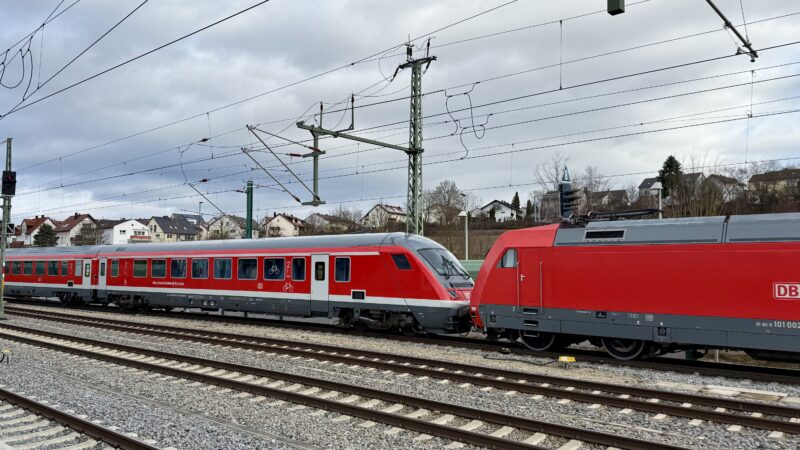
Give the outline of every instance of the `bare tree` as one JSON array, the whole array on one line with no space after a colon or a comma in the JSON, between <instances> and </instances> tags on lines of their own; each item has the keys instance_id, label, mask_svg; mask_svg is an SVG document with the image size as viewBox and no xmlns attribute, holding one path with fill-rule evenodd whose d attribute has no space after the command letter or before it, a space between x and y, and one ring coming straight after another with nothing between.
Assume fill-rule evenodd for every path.
<instances>
[{"instance_id":1,"label":"bare tree","mask_svg":"<svg viewBox=\"0 0 800 450\"><path fill-rule=\"evenodd\" d=\"M557 191L561 179L568 160L568 158L562 153L558 152L554 152L549 159L541 163L534 168L534 178L544 190L551 191Z\"/></svg>"},{"instance_id":2,"label":"bare tree","mask_svg":"<svg viewBox=\"0 0 800 450\"><path fill-rule=\"evenodd\" d=\"M331 214L329 215L339 218L355 223L359 223L363 216L362 210L355 208L348 208L342 204L341 204L329 213Z\"/></svg>"},{"instance_id":3,"label":"bare tree","mask_svg":"<svg viewBox=\"0 0 800 450\"><path fill-rule=\"evenodd\" d=\"M441 225L450 225L456 222L459 213L462 209L464 205L464 199L461 192L454 181L450 180L443 180L432 190L426 195L426 202L428 213L428 219L430 220L436 217Z\"/></svg>"},{"instance_id":4,"label":"bare tree","mask_svg":"<svg viewBox=\"0 0 800 450\"><path fill-rule=\"evenodd\" d=\"M580 189L584 190L585 200L581 206L581 213L586 213L601 208L600 199L600 194L609 191L611 187L611 182L600 170L597 166L587 165L582 172L576 172L575 176L572 183L572 189Z\"/></svg>"}]
</instances>

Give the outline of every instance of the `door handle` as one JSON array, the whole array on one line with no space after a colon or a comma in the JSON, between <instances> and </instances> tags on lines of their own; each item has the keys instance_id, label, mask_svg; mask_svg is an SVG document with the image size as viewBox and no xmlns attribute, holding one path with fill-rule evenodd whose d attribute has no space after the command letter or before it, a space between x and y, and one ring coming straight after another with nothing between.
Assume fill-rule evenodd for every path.
<instances>
[{"instance_id":1,"label":"door handle","mask_svg":"<svg viewBox=\"0 0 800 450\"><path fill-rule=\"evenodd\" d=\"M520 282L523 282L526 276L524 274L520 274Z\"/></svg>"}]
</instances>

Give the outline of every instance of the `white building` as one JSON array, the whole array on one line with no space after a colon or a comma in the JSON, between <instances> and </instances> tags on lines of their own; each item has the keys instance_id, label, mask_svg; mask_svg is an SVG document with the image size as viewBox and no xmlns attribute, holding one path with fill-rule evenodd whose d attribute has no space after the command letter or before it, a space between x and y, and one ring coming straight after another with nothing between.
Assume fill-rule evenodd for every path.
<instances>
[{"instance_id":1,"label":"white building","mask_svg":"<svg viewBox=\"0 0 800 450\"><path fill-rule=\"evenodd\" d=\"M102 233L102 244L118 245L141 242L149 242L151 240L147 223L139 220L130 219L130 220L123 219L121 220L98 220L99 228Z\"/></svg>"},{"instance_id":2,"label":"white building","mask_svg":"<svg viewBox=\"0 0 800 450\"><path fill-rule=\"evenodd\" d=\"M286 237L299 236L302 230L305 229L306 225L305 221L289 214L276 214L272 217L268 217L264 219L263 225L266 237Z\"/></svg>"},{"instance_id":3,"label":"white building","mask_svg":"<svg viewBox=\"0 0 800 450\"><path fill-rule=\"evenodd\" d=\"M80 214L76 213L72 216L70 216L66 219L57 223L55 229L58 240L58 246L70 246L75 245L73 242L78 235L84 232L84 226L87 230L91 229L95 229L97 225L95 220L89 214Z\"/></svg>"},{"instance_id":4,"label":"white building","mask_svg":"<svg viewBox=\"0 0 800 450\"><path fill-rule=\"evenodd\" d=\"M312 228L316 231L341 232L358 228L358 225L346 219L340 217L319 213L313 213L306 218L305 222L307 226Z\"/></svg>"},{"instance_id":5,"label":"white building","mask_svg":"<svg viewBox=\"0 0 800 450\"><path fill-rule=\"evenodd\" d=\"M19 234L15 234L13 241L16 242L23 242L25 246L32 246L34 243L34 239L39 230L42 225L47 225L55 230L56 225L50 218L43 216L36 216L32 219L24 219L21 224L17 228Z\"/></svg>"},{"instance_id":6,"label":"white building","mask_svg":"<svg viewBox=\"0 0 800 450\"><path fill-rule=\"evenodd\" d=\"M511 204L501 200L493 200L493 201L482 207L480 209L482 215L491 217L491 211L494 211L494 217L495 221L500 222L511 220L515 220L524 218L524 212L520 209L513 208Z\"/></svg>"},{"instance_id":7,"label":"white building","mask_svg":"<svg viewBox=\"0 0 800 450\"><path fill-rule=\"evenodd\" d=\"M365 214L361 220L363 225L370 228L383 228L395 223L406 223L407 215L403 208L398 206L381 204L377 204Z\"/></svg>"},{"instance_id":8,"label":"white building","mask_svg":"<svg viewBox=\"0 0 800 450\"><path fill-rule=\"evenodd\" d=\"M246 218L230 215L222 215L211 220L207 225L206 237L210 239L242 239L245 235L247 219ZM257 238L259 235L259 227L257 221L252 222L253 237Z\"/></svg>"}]
</instances>

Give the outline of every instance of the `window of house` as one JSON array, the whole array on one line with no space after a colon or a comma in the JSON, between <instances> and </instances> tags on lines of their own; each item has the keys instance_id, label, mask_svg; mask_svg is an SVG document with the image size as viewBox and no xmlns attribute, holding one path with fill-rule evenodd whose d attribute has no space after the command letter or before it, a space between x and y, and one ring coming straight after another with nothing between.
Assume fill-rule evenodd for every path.
<instances>
[{"instance_id":1,"label":"window of house","mask_svg":"<svg viewBox=\"0 0 800 450\"><path fill-rule=\"evenodd\" d=\"M226 258L222 259L214 259L214 279L232 279L232 259Z\"/></svg>"},{"instance_id":2,"label":"window of house","mask_svg":"<svg viewBox=\"0 0 800 450\"><path fill-rule=\"evenodd\" d=\"M400 270L411 270L411 265L405 254L391 254L392 258L396 266Z\"/></svg>"},{"instance_id":3,"label":"window of house","mask_svg":"<svg viewBox=\"0 0 800 450\"><path fill-rule=\"evenodd\" d=\"M43 261L36 261L35 266L35 274L38 275L44 275L45 271L45 262Z\"/></svg>"},{"instance_id":4,"label":"window of house","mask_svg":"<svg viewBox=\"0 0 800 450\"><path fill-rule=\"evenodd\" d=\"M283 280L285 276L285 262L284 258L265 258L264 263L264 280Z\"/></svg>"},{"instance_id":5,"label":"window of house","mask_svg":"<svg viewBox=\"0 0 800 450\"><path fill-rule=\"evenodd\" d=\"M350 258L344 257L336 257L335 260L335 267L334 271L335 275L335 281L340 282L350 282L350 268L351 262Z\"/></svg>"},{"instance_id":6,"label":"window of house","mask_svg":"<svg viewBox=\"0 0 800 450\"><path fill-rule=\"evenodd\" d=\"M143 278L147 276L147 267L148 263L147 260L134 260L133 269L133 276L139 278Z\"/></svg>"},{"instance_id":7,"label":"window of house","mask_svg":"<svg viewBox=\"0 0 800 450\"><path fill-rule=\"evenodd\" d=\"M23 265L24 271L23 270L24 275L32 275L33 273L33 262L31 261L24 261Z\"/></svg>"},{"instance_id":8,"label":"window of house","mask_svg":"<svg viewBox=\"0 0 800 450\"><path fill-rule=\"evenodd\" d=\"M21 262L17 261L14 261L12 265L12 273L15 275L19 275L21 272L22 265Z\"/></svg>"},{"instance_id":9,"label":"window of house","mask_svg":"<svg viewBox=\"0 0 800 450\"><path fill-rule=\"evenodd\" d=\"M171 278L186 278L187 270L187 259L173 259L171 261L170 274Z\"/></svg>"},{"instance_id":10,"label":"window of house","mask_svg":"<svg viewBox=\"0 0 800 450\"><path fill-rule=\"evenodd\" d=\"M59 262L60 261L48 261L47 266L47 275L50 276L58 276Z\"/></svg>"},{"instance_id":11,"label":"window of house","mask_svg":"<svg viewBox=\"0 0 800 450\"><path fill-rule=\"evenodd\" d=\"M167 234L166 237L168 239L172 239L172 235L171 234Z\"/></svg>"},{"instance_id":12,"label":"window of house","mask_svg":"<svg viewBox=\"0 0 800 450\"><path fill-rule=\"evenodd\" d=\"M119 260L112 260L111 263L111 277L118 277L119 273Z\"/></svg>"},{"instance_id":13,"label":"window of house","mask_svg":"<svg viewBox=\"0 0 800 450\"><path fill-rule=\"evenodd\" d=\"M61 261L61 276L68 276L69 274L69 265L68 261Z\"/></svg>"},{"instance_id":14,"label":"window of house","mask_svg":"<svg viewBox=\"0 0 800 450\"><path fill-rule=\"evenodd\" d=\"M503 256L500 262L499 267L504 268L513 268L517 267L517 253L516 249L508 249Z\"/></svg>"},{"instance_id":15,"label":"window of house","mask_svg":"<svg viewBox=\"0 0 800 450\"><path fill-rule=\"evenodd\" d=\"M160 260L152 260L151 265L151 276L154 278L166 278L166 260L162 259Z\"/></svg>"},{"instance_id":16,"label":"window of house","mask_svg":"<svg viewBox=\"0 0 800 450\"><path fill-rule=\"evenodd\" d=\"M292 281L305 281L305 274L306 262L305 258L293 258L292 263Z\"/></svg>"},{"instance_id":17,"label":"window of house","mask_svg":"<svg viewBox=\"0 0 800 450\"><path fill-rule=\"evenodd\" d=\"M208 269L209 263L208 259L192 259L192 278L197 279L204 279L208 278Z\"/></svg>"},{"instance_id":18,"label":"window of house","mask_svg":"<svg viewBox=\"0 0 800 450\"><path fill-rule=\"evenodd\" d=\"M243 280L253 280L257 279L258 269L258 259L238 259L237 264L237 272L238 279Z\"/></svg>"},{"instance_id":19,"label":"window of house","mask_svg":"<svg viewBox=\"0 0 800 450\"><path fill-rule=\"evenodd\" d=\"M321 261L319 261L315 263L314 270L314 276L316 281L323 281L326 279L325 272L325 262Z\"/></svg>"}]
</instances>

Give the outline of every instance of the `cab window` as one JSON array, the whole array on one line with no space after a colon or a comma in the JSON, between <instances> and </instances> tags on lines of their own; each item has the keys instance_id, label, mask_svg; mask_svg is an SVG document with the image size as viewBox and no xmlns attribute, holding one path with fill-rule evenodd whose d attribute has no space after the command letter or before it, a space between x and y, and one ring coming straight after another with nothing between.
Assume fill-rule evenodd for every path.
<instances>
[{"instance_id":1,"label":"cab window","mask_svg":"<svg viewBox=\"0 0 800 450\"><path fill-rule=\"evenodd\" d=\"M505 253L500 261L499 266L501 268L516 268L518 263L517 258L517 249L508 249Z\"/></svg>"},{"instance_id":2,"label":"cab window","mask_svg":"<svg viewBox=\"0 0 800 450\"><path fill-rule=\"evenodd\" d=\"M411 270L411 265L406 255L404 254L392 254L391 256L396 266L400 270Z\"/></svg>"}]
</instances>

